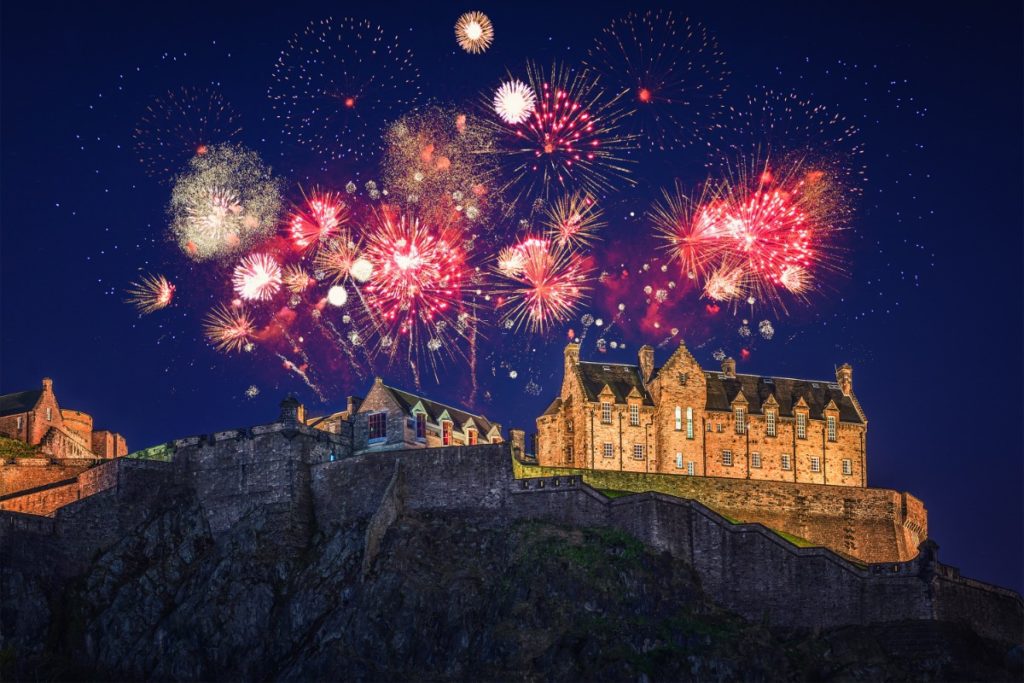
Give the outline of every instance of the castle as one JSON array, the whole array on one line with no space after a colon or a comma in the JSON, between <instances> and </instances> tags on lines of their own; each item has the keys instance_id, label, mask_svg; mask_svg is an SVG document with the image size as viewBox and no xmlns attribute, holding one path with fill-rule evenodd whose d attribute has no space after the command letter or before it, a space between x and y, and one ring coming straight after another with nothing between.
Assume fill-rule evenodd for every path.
<instances>
[{"instance_id":1,"label":"castle","mask_svg":"<svg viewBox=\"0 0 1024 683\"><path fill-rule=\"evenodd\" d=\"M865 487L867 419L853 392L851 365L839 366L834 382L765 377L737 373L734 359L724 360L720 371L705 371L682 343L663 365L655 368L653 347L641 346L636 365L581 361L579 343L571 343L564 349L564 375L560 393L537 420L537 460L540 465L592 469Z\"/></svg>"}]
</instances>

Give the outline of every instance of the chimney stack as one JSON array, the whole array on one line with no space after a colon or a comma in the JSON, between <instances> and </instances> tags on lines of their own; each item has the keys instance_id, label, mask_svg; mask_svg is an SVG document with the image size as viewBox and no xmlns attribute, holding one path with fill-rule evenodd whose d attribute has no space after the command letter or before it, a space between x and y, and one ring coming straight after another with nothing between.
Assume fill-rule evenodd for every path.
<instances>
[{"instance_id":1,"label":"chimney stack","mask_svg":"<svg viewBox=\"0 0 1024 683\"><path fill-rule=\"evenodd\" d=\"M526 435L524 430L520 429L510 429L510 437L512 452L514 456L519 457L525 455L525 451Z\"/></svg>"},{"instance_id":2,"label":"chimney stack","mask_svg":"<svg viewBox=\"0 0 1024 683\"><path fill-rule=\"evenodd\" d=\"M643 382L647 383L650 379L653 373L654 367L654 349L649 345L644 345L639 349L638 356L640 370Z\"/></svg>"},{"instance_id":3,"label":"chimney stack","mask_svg":"<svg viewBox=\"0 0 1024 683\"><path fill-rule=\"evenodd\" d=\"M722 361L722 371L726 377L732 378L736 378L736 363L735 359L728 357Z\"/></svg>"},{"instance_id":4,"label":"chimney stack","mask_svg":"<svg viewBox=\"0 0 1024 683\"><path fill-rule=\"evenodd\" d=\"M355 396L348 396L347 399L347 407L346 409L350 419L358 410L363 400L361 397Z\"/></svg>"},{"instance_id":5,"label":"chimney stack","mask_svg":"<svg viewBox=\"0 0 1024 683\"><path fill-rule=\"evenodd\" d=\"M836 370L836 379L838 384L844 395L848 396L852 394L852 374L853 370L851 364L845 363Z\"/></svg>"},{"instance_id":6,"label":"chimney stack","mask_svg":"<svg viewBox=\"0 0 1024 683\"><path fill-rule=\"evenodd\" d=\"M288 395L280 404L279 422L304 422L304 408L294 395Z\"/></svg>"},{"instance_id":7,"label":"chimney stack","mask_svg":"<svg viewBox=\"0 0 1024 683\"><path fill-rule=\"evenodd\" d=\"M574 367L579 364L580 350L580 344L576 342L571 342L564 348L564 372L565 376L569 375Z\"/></svg>"},{"instance_id":8,"label":"chimney stack","mask_svg":"<svg viewBox=\"0 0 1024 683\"><path fill-rule=\"evenodd\" d=\"M42 388L45 393L52 393L52 379L48 377L44 377L42 380Z\"/></svg>"}]
</instances>

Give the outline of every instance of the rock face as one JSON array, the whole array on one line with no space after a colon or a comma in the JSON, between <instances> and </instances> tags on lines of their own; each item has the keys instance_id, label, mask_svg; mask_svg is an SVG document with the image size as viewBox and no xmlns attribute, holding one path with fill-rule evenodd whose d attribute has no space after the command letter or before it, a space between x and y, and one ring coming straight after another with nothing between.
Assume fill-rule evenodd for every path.
<instances>
[{"instance_id":1,"label":"rock face","mask_svg":"<svg viewBox=\"0 0 1024 683\"><path fill-rule=\"evenodd\" d=\"M662 509L660 499L645 494L608 503L590 489L520 489L504 479L510 453L498 446L332 460L329 446L295 432L194 441L165 463L123 463L116 486L59 511L55 519L39 521L11 512L0 518L0 679L370 680L463 679L727 680L744 679L1013 679L1022 675L1012 639L980 637L975 628L949 620L900 618L934 602L903 604L907 595L927 595L936 577L856 578L871 590L886 590L892 616L877 624L821 627L841 605L811 605L797 592L788 596L806 624L818 612L817 628L802 628L777 617L778 594L752 602L750 579L737 572L733 592L745 601L730 600L695 550L706 544L694 520L688 528ZM763 554L777 551L763 533L726 531L716 562L729 574L741 543ZM607 505L635 512L636 530L594 523ZM792 550L799 575L823 583L815 557ZM692 553L654 541L651 524L690 544ZM960 598L965 610L978 609L974 599ZM753 618L761 604L766 618Z\"/></svg>"}]
</instances>

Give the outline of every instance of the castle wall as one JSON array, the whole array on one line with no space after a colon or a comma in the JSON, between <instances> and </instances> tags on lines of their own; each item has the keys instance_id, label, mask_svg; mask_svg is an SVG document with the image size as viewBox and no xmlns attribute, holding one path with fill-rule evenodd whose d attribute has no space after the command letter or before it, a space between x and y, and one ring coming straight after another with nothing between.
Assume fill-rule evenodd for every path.
<instances>
[{"instance_id":1,"label":"castle wall","mask_svg":"<svg viewBox=\"0 0 1024 683\"><path fill-rule=\"evenodd\" d=\"M74 478L48 484L16 494L0 498L0 510L18 512L41 516L52 516L59 509L79 500L89 497L116 485L117 479L117 468L113 467L114 463L105 463L80 472Z\"/></svg>"},{"instance_id":2,"label":"castle wall","mask_svg":"<svg viewBox=\"0 0 1024 683\"><path fill-rule=\"evenodd\" d=\"M61 415L65 429L77 436L85 443L90 443L93 431L93 419L91 415L80 411L64 409L61 409Z\"/></svg>"},{"instance_id":3,"label":"castle wall","mask_svg":"<svg viewBox=\"0 0 1024 683\"><path fill-rule=\"evenodd\" d=\"M72 479L92 465L95 460L69 461L60 461L60 465L54 463L48 458L16 458L8 462L0 462L0 497L65 480Z\"/></svg>"}]
</instances>

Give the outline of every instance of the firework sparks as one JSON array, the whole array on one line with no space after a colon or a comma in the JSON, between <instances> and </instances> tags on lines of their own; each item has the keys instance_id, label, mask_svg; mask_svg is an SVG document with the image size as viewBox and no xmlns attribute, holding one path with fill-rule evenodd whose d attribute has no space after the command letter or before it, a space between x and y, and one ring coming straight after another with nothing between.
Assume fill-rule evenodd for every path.
<instances>
[{"instance_id":1,"label":"firework sparks","mask_svg":"<svg viewBox=\"0 0 1024 683\"><path fill-rule=\"evenodd\" d=\"M704 287L704 294L707 298L717 301L735 301L741 298L745 292L744 286L746 273L743 267L724 264L709 274Z\"/></svg>"},{"instance_id":2,"label":"firework sparks","mask_svg":"<svg viewBox=\"0 0 1024 683\"><path fill-rule=\"evenodd\" d=\"M481 12L477 11L465 13L459 17L455 25L455 34L458 45L469 54L478 54L487 50L493 42L494 36L493 26L489 18Z\"/></svg>"},{"instance_id":3,"label":"firework sparks","mask_svg":"<svg viewBox=\"0 0 1024 683\"><path fill-rule=\"evenodd\" d=\"M494 110L506 123L514 125L523 123L534 112L536 105L536 94L530 86L517 79L511 79L500 86L496 92L493 101Z\"/></svg>"},{"instance_id":4,"label":"firework sparks","mask_svg":"<svg viewBox=\"0 0 1024 683\"><path fill-rule=\"evenodd\" d=\"M299 264L290 264L283 269L281 279L282 283L288 290L294 294L301 294L311 285L313 281L309 274Z\"/></svg>"},{"instance_id":5,"label":"firework sparks","mask_svg":"<svg viewBox=\"0 0 1024 683\"><path fill-rule=\"evenodd\" d=\"M655 203L648 214L658 235L665 241L671 257L679 262L682 273L692 281L705 277L710 266L718 261L726 247L720 227L716 222L707 220L709 215L704 211L704 197L693 203L678 181L673 192L664 189L662 200Z\"/></svg>"},{"instance_id":6,"label":"firework sparks","mask_svg":"<svg viewBox=\"0 0 1024 683\"><path fill-rule=\"evenodd\" d=\"M512 248L520 254L515 258L517 269L509 269L500 262L496 271L503 279L499 287L499 306L507 307L502 318L514 329L525 327L531 332L544 333L557 322L564 322L574 317L589 288L588 282L591 271L584 257L579 253L545 239L529 237Z\"/></svg>"},{"instance_id":7,"label":"firework sparks","mask_svg":"<svg viewBox=\"0 0 1024 683\"><path fill-rule=\"evenodd\" d=\"M723 94L727 88L728 71L714 36L701 24L679 16L671 10L653 10L642 13L632 12L605 28L589 52L585 62L627 98L636 108L628 123L641 133L650 149L670 149L702 140L719 128Z\"/></svg>"},{"instance_id":8,"label":"firework sparks","mask_svg":"<svg viewBox=\"0 0 1024 683\"><path fill-rule=\"evenodd\" d=\"M273 232L280 209L280 184L263 164L257 154L237 145L222 145L209 148L204 154L193 157L188 170L177 178L170 201L171 231L184 252L193 259L202 260L224 256L242 249Z\"/></svg>"},{"instance_id":9,"label":"firework sparks","mask_svg":"<svg viewBox=\"0 0 1024 683\"><path fill-rule=\"evenodd\" d=\"M251 301L263 301L271 299L280 290L282 283L282 274L280 266L276 260L267 254L253 254L244 257L234 270L233 281L235 292L243 299Z\"/></svg>"},{"instance_id":10,"label":"firework sparks","mask_svg":"<svg viewBox=\"0 0 1024 683\"><path fill-rule=\"evenodd\" d=\"M562 196L547 207L545 225L548 230L548 236L560 246L578 247L589 246L597 239L597 232L607 224L602 219L603 212L592 197L582 192Z\"/></svg>"},{"instance_id":11,"label":"firework sparks","mask_svg":"<svg viewBox=\"0 0 1024 683\"><path fill-rule=\"evenodd\" d=\"M148 176L166 178L176 173L195 155L202 155L213 145L232 141L240 134L239 115L219 93L208 89L185 87L156 98L147 107L132 132L134 148Z\"/></svg>"},{"instance_id":12,"label":"firework sparks","mask_svg":"<svg viewBox=\"0 0 1024 683\"><path fill-rule=\"evenodd\" d=\"M303 196L303 203L294 207L289 217L288 226L288 235L296 247L304 250L337 236L348 218L348 208L338 193L315 189L309 196Z\"/></svg>"},{"instance_id":13,"label":"firework sparks","mask_svg":"<svg viewBox=\"0 0 1024 683\"><path fill-rule=\"evenodd\" d=\"M361 248L348 231L342 231L338 238L330 240L319 249L313 261L317 279L329 279L335 283L351 276L361 275L365 267L362 263L366 261L360 257Z\"/></svg>"},{"instance_id":14,"label":"firework sparks","mask_svg":"<svg viewBox=\"0 0 1024 683\"><path fill-rule=\"evenodd\" d=\"M204 329L207 337L217 350L225 352L232 351L240 351L250 344L255 330L255 325L248 311L242 306L229 307L221 305L208 313L204 321Z\"/></svg>"},{"instance_id":15,"label":"firework sparks","mask_svg":"<svg viewBox=\"0 0 1024 683\"><path fill-rule=\"evenodd\" d=\"M269 93L278 117L283 121L286 136L326 158L334 159L345 158L362 159L380 151L380 128L395 112L415 104L420 96L419 73L414 63L412 51L401 48L397 36L386 34L382 28L365 20L346 18L336 21L330 18L309 23L304 30L291 38L275 64L274 77Z\"/></svg>"},{"instance_id":16,"label":"firework sparks","mask_svg":"<svg viewBox=\"0 0 1024 683\"><path fill-rule=\"evenodd\" d=\"M148 314L167 307L171 304L176 287L162 275L145 275L137 282L133 282L127 292L128 296L126 302L134 305L141 313Z\"/></svg>"}]
</instances>

